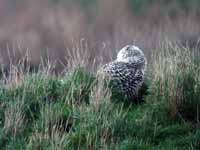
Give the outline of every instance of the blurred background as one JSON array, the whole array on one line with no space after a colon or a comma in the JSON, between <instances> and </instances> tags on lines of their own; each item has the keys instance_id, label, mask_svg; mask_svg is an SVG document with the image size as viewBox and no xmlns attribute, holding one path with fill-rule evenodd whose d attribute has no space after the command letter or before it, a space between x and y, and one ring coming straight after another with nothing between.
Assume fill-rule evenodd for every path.
<instances>
[{"instance_id":1,"label":"blurred background","mask_svg":"<svg viewBox=\"0 0 200 150\"><path fill-rule=\"evenodd\" d=\"M145 54L150 57L151 52L158 47L163 41L168 40L192 47L197 46L200 35L200 0L0 0L0 64L9 65L11 59L18 60L28 52L29 60L32 65L36 65L40 63L42 57L48 57L57 61L56 68L62 70L62 64L66 63L70 56L68 51L87 51L91 60L94 58L102 59L106 62L113 58L118 50L127 44L135 44L144 50Z\"/></svg>"}]
</instances>

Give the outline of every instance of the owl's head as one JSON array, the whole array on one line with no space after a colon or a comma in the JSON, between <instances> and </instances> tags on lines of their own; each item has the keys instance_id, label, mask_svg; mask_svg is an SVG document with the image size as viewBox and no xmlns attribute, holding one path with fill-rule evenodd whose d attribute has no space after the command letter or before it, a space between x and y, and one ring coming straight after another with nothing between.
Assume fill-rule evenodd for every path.
<instances>
[{"instance_id":1,"label":"owl's head","mask_svg":"<svg viewBox=\"0 0 200 150\"><path fill-rule=\"evenodd\" d=\"M140 49L136 46L132 45L128 45L124 47L118 52L116 61L118 61L128 63L136 63L141 64L141 63L145 65L146 63L146 59L144 55L144 54L141 49Z\"/></svg>"}]
</instances>

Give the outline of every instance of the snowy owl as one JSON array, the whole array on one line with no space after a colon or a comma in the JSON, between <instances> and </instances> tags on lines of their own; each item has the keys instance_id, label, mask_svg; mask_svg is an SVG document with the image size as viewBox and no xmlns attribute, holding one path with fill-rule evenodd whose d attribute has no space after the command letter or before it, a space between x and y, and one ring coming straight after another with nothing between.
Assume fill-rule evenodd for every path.
<instances>
[{"instance_id":1,"label":"snowy owl","mask_svg":"<svg viewBox=\"0 0 200 150\"><path fill-rule=\"evenodd\" d=\"M118 52L117 57L114 61L104 65L98 72L99 75L99 73L109 77L112 82L113 80L114 86L115 84L120 91L120 92L126 96L127 96L127 98L132 100L135 96L137 96L138 91L142 85L143 84L144 76L145 71L147 62L144 54L141 49L140 49L136 46L132 45L128 45L124 47Z\"/></svg>"}]
</instances>

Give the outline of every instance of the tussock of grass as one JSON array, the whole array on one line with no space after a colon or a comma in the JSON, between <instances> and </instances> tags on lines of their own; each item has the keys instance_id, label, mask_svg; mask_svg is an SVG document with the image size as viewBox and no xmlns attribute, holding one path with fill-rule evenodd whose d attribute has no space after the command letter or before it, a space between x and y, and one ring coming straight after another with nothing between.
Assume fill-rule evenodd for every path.
<instances>
[{"instance_id":1,"label":"tussock of grass","mask_svg":"<svg viewBox=\"0 0 200 150\"><path fill-rule=\"evenodd\" d=\"M0 86L0 145L1 149L94 149L116 149L125 150L130 149L147 150L162 149L160 150L185 149L195 150L200 148L199 110L200 84L200 80L199 76L200 70L199 65L200 61L187 49L174 46L167 46L155 55L155 61L149 65L148 76L145 83L148 87L148 93L144 98L144 103L136 105L132 103L127 103L124 98L116 94L104 80L90 73L83 68L74 69L67 73L61 77L57 77L41 71L41 72L24 75L24 77L19 84L12 86L8 84Z\"/></svg>"},{"instance_id":2,"label":"tussock of grass","mask_svg":"<svg viewBox=\"0 0 200 150\"><path fill-rule=\"evenodd\" d=\"M165 101L170 113L172 118L177 117L182 117L185 119L194 121L198 122L199 118L197 117L200 115L198 110L200 105L199 95L200 93L200 82L199 77L200 71L199 62L200 64L199 56L193 53L188 49L183 47L183 48L178 47L173 45L169 45L158 53L156 60L153 65L152 80L150 89L153 96L148 99L155 100L161 100Z\"/></svg>"}]
</instances>

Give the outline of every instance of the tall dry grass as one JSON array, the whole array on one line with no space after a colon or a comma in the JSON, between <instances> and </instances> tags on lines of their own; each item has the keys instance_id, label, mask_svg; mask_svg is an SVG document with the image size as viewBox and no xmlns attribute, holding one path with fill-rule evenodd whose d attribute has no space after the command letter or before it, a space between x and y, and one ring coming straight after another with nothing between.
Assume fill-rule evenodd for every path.
<instances>
[{"instance_id":1,"label":"tall dry grass","mask_svg":"<svg viewBox=\"0 0 200 150\"><path fill-rule=\"evenodd\" d=\"M151 100L162 100L166 101L168 106L171 117L174 118L180 116L186 119L194 120L199 123L199 107L200 101L199 97L200 85L199 75L200 71L199 62L199 52L193 49L188 48L176 43L170 42L163 42L166 43L162 45L160 51L156 52L156 55L154 55L154 60L151 67L149 74L152 77L150 82L153 83L151 89L154 96L155 97L151 97Z\"/></svg>"}]
</instances>

